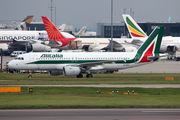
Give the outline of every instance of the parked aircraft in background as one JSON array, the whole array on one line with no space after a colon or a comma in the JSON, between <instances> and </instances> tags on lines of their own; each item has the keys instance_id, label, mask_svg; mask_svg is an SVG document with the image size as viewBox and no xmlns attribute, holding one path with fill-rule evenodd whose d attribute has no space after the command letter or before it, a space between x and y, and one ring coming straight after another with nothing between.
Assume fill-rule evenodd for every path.
<instances>
[{"instance_id":1,"label":"parked aircraft in background","mask_svg":"<svg viewBox=\"0 0 180 120\"><path fill-rule=\"evenodd\" d=\"M143 43L148 36L146 34L135 21L130 15L125 14L121 16L123 16L123 17L129 32L132 38L133 39L134 39L132 44L139 45ZM172 51L173 53L176 49L177 47L180 51L180 37L164 36L162 39L162 43L160 47L160 52L164 53L165 52L169 52L167 53L172 54Z\"/></svg>"},{"instance_id":2,"label":"parked aircraft in background","mask_svg":"<svg viewBox=\"0 0 180 120\"><path fill-rule=\"evenodd\" d=\"M82 46L80 47L86 51L106 50L107 52L110 48L110 39L108 38L67 38L62 34L58 31L58 30L53 24L47 17L42 16L42 19L43 21L50 40L44 43L47 45L52 47L53 48L57 48L61 50L63 50L76 49L73 46L73 44L79 44L76 46ZM128 52L137 50L136 46L132 45L133 44L128 44L124 42L119 42L118 40L114 41L116 40L113 41L114 45L114 50L117 51L124 51ZM124 41L126 39L124 39L120 41Z\"/></svg>"},{"instance_id":3,"label":"parked aircraft in background","mask_svg":"<svg viewBox=\"0 0 180 120\"><path fill-rule=\"evenodd\" d=\"M59 31L62 32L64 31L66 24L62 24L59 28Z\"/></svg>"},{"instance_id":4,"label":"parked aircraft in background","mask_svg":"<svg viewBox=\"0 0 180 120\"><path fill-rule=\"evenodd\" d=\"M20 24L14 29L17 30L28 30L30 24L33 18L32 14L31 16L27 16L21 23L22 24Z\"/></svg>"},{"instance_id":5,"label":"parked aircraft in background","mask_svg":"<svg viewBox=\"0 0 180 120\"><path fill-rule=\"evenodd\" d=\"M92 78L93 77L91 73L92 71L101 70L106 70L115 71L121 69L129 68L142 65L156 61L161 57L159 54L159 50L164 30L164 27L156 27L154 31L152 33L137 51L131 52L99 52L101 53L95 52L77 52L73 53L59 52L55 52L51 53L47 52L35 53L29 53L21 55L20 55L13 60L8 63L8 65L9 69L26 70L48 70L50 75L59 75L63 74L66 76L77 76L77 78L81 78L83 77L82 73L87 73L86 77L88 78ZM33 76L28 76L31 77Z\"/></svg>"},{"instance_id":6,"label":"parked aircraft in background","mask_svg":"<svg viewBox=\"0 0 180 120\"><path fill-rule=\"evenodd\" d=\"M85 31L87 27L85 26L81 28L78 33L73 33L73 35L79 37L83 34L84 34Z\"/></svg>"},{"instance_id":7,"label":"parked aircraft in background","mask_svg":"<svg viewBox=\"0 0 180 120\"><path fill-rule=\"evenodd\" d=\"M40 41L39 38L44 37L48 34L47 33L46 31L24 31L14 30L10 31L0 31L0 48L2 49L4 54L7 55L11 53L13 51L23 51L28 50L26 51L43 52L50 51L51 48L48 46L41 43L44 43L44 41ZM62 35L66 38L74 38L74 36L70 34L65 32L61 32ZM63 28L61 27L61 29L65 29Z\"/></svg>"}]
</instances>

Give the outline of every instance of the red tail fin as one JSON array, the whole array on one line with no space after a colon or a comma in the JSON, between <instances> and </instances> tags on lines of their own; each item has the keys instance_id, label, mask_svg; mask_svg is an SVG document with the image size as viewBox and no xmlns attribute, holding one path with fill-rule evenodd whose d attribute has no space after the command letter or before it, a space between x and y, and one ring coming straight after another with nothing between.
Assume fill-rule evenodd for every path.
<instances>
[{"instance_id":1,"label":"red tail fin","mask_svg":"<svg viewBox=\"0 0 180 120\"><path fill-rule=\"evenodd\" d=\"M42 19L44 23L48 36L50 40L53 39L51 40L64 39L65 38L53 24L47 17L42 16Z\"/></svg>"}]
</instances>

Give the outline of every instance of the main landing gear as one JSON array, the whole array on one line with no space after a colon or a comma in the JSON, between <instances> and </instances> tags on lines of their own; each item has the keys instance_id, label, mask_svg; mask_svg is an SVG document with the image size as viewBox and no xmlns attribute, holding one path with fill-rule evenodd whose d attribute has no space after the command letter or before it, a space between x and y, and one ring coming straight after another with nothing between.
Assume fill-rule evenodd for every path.
<instances>
[{"instance_id":1,"label":"main landing gear","mask_svg":"<svg viewBox=\"0 0 180 120\"><path fill-rule=\"evenodd\" d=\"M88 74L87 73L86 78L93 78L93 75L92 74Z\"/></svg>"},{"instance_id":2,"label":"main landing gear","mask_svg":"<svg viewBox=\"0 0 180 120\"><path fill-rule=\"evenodd\" d=\"M87 73L86 78L93 78L93 75L92 74L88 74ZM80 72L80 74L75 77L79 78L83 78L83 76Z\"/></svg>"},{"instance_id":3,"label":"main landing gear","mask_svg":"<svg viewBox=\"0 0 180 120\"><path fill-rule=\"evenodd\" d=\"M80 72L80 74L75 77L79 78L83 78L83 76Z\"/></svg>"}]
</instances>

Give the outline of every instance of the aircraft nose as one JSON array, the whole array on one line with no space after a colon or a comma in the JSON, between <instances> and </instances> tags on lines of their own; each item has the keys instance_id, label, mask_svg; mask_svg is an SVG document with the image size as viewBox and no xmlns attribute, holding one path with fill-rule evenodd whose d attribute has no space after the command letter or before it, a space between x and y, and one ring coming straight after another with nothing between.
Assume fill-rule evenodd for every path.
<instances>
[{"instance_id":1,"label":"aircraft nose","mask_svg":"<svg viewBox=\"0 0 180 120\"><path fill-rule=\"evenodd\" d=\"M12 69L12 61L10 61L7 65L8 68L11 69Z\"/></svg>"},{"instance_id":2,"label":"aircraft nose","mask_svg":"<svg viewBox=\"0 0 180 120\"><path fill-rule=\"evenodd\" d=\"M16 65L16 62L15 64L13 60L11 61L7 64L9 69L15 69Z\"/></svg>"}]
</instances>

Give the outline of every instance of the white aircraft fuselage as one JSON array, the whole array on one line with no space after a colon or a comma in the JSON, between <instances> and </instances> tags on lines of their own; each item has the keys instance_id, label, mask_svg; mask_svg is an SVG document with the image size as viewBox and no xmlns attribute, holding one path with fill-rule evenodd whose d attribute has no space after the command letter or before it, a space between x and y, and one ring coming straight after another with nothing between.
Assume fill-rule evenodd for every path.
<instances>
[{"instance_id":1,"label":"white aircraft fuselage","mask_svg":"<svg viewBox=\"0 0 180 120\"><path fill-rule=\"evenodd\" d=\"M177 50L180 50L180 37L179 37L166 36L162 38L161 46L160 47L160 51L159 52L163 53L167 51L167 47L170 46L175 46L179 49ZM142 38L135 38L141 40L143 41L143 42L149 37L146 37Z\"/></svg>"},{"instance_id":2,"label":"white aircraft fuselage","mask_svg":"<svg viewBox=\"0 0 180 120\"><path fill-rule=\"evenodd\" d=\"M13 39L18 41L18 40L22 41L31 40L38 40L39 37L42 33L44 36L48 34L47 33L46 31L17 31L13 30L15 31L0 31L0 43L3 42L12 42L11 38L13 38ZM67 38L73 38L75 37L70 34L65 32L61 32L61 34Z\"/></svg>"},{"instance_id":3,"label":"white aircraft fuselage","mask_svg":"<svg viewBox=\"0 0 180 120\"><path fill-rule=\"evenodd\" d=\"M11 65L15 66L13 68L13 69L30 70L63 70L63 67L70 65L74 66L82 64L88 62L93 64L97 62L106 61L113 61L109 63L103 63L105 64L95 66L89 69L92 70L117 70L131 67L138 66L141 64L145 64L143 63L128 63L127 61L132 59L135 57L136 53L134 52L119 53L113 52L95 52L82 52L68 53L60 52L62 53L56 52L51 53L47 52L43 52L45 53L29 53L21 55L20 55L8 64L8 65L11 69ZM119 63L125 63L123 64L117 64ZM23 57L23 61L22 59Z\"/></svg>"}]
</instances>

